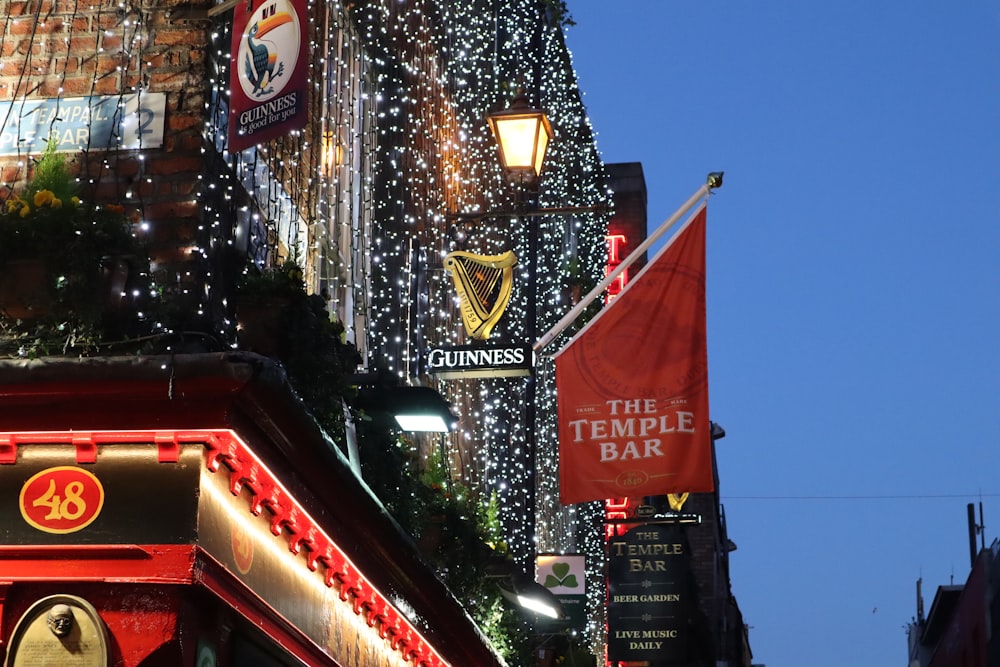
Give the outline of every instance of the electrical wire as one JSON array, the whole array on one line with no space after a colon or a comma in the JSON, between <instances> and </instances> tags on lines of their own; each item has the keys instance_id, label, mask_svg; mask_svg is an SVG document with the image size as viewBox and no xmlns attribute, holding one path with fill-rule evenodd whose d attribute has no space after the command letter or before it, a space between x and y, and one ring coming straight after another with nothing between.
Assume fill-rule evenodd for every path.
<instances>
[{"instance_id":1,"label":"electrical wire","mask_svg":"<svg viewBox=\"0 0 1000 667\"><path fill-rule=\"evenodd\" d=\"M750 496L742 495L726 496L721 499L725 501L740 500L924 500L958 498L983 498L1000 497L1000 493L969 493L967 494L905 494L853 495L782 495Z\"/></svg>"}]
</instances>

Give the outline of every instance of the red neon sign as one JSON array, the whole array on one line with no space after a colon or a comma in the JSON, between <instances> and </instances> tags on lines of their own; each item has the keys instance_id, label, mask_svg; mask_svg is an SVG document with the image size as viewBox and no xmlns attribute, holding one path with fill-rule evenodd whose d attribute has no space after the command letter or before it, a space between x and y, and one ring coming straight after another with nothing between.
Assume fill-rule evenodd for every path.
<instances>
[{"instance_id":1,"label":"red neon sign","mask_svg":"<svg viewBox=\"0 0 1000 667\"><path fill-rule=\"evenodd\" d=\"M612 273L622 262L621 252L627 245L627 237L623 234L609 234L605 236L608 249L608 257L605 272L606 277ZM607 288L607 292L606 303L610 303L624 288L628 282L628 271L624 269Z\"/></svg>"},{"instance_id":2,"label":"red neon sign","mask_svg":"<svg viewBox=\"0 0 1000 667\"><path fill-rule=\"evenodd\" d=\"M623 526L615 521L623 521L628 518L629 498L621 498L607 499L605 502L605 537L606 541L615 536L625 533Z\"/></svg>"}]
</instances>

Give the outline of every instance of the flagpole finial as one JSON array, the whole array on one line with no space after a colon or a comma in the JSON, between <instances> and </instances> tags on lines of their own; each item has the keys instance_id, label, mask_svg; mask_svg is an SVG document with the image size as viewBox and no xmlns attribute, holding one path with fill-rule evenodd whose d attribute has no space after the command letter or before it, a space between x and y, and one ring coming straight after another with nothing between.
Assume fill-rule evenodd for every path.
<instances>
[{"instance_id":1,"label":"flagpole finial","mask_svg":"<svg viewBox=\"0 0 1000 667\"><path fill-rule=\"evenodd\" d=\"M712 172L708 174L707 179L707 185L712 189L718 188L722 186L723 180L723 176L724 172Z\"/></svg>"}]
</instances>

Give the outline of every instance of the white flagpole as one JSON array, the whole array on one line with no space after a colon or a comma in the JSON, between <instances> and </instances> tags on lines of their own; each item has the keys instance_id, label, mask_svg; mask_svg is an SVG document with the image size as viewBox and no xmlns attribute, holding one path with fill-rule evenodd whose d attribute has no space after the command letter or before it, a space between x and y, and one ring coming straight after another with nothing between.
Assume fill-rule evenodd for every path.
<instances>
[{"instance_id":1,"label":"white flagpole","mask_svg":"<svg viewBox=\"0 0 1000 667\"><path fill-rule=\"evenodd\" d=\"M693 195L648 237L602 281L594 288L557 323L534 344L533 349L536 353L547 345L560 333L574 321L591 302L601 294L612 282L647 250L654 243L686 214L693 207L704 197L710 194L712 189L720 187L722 183L722 172L714 172L709 175L705 184L701 185Z\"/></svg>"}]
</instances>

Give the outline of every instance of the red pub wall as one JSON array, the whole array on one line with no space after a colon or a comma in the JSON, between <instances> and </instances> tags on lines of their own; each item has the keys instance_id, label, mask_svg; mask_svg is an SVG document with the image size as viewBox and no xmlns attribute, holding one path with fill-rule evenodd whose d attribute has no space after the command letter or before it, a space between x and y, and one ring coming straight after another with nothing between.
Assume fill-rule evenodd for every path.
<instances>
[{"instance_id":1,"label":"red pub wall","mask_svg":"<svg viewBox=\"0 0 1000 667\"><path fill-rule=\"evenodd\" d=\"M990 632L987 622L986 599L986 570L987 560L981 552L967 580L956 607L935 649L928 667L987 667L987 642Z\"/></svg>"},{"instance_id":2,"label":"red pub wall","mask_svg":"<svg viewBox=\"0 0 1000 667\"><path fill-rule=\"evenodd\" d=\"M10 637L18 620L38 600L51 595L71 595L81 597L93 605L106 625L109 637L109 664L125 667L155 667L171 665L194 665L194 651L185 651L185 645L195 643L182 641L181 624L193 625L191 621L199 612L199 607L185 602L182 596L182 589L176 586L121 584L111 584L103 582L54 582L53 570L58 570L58 560L40 568L37 576L49 580L44 582L7 584L4 598L2 634L5 639ZM8 647L6 640L3 645L5 654Z\"/></svg>"},{"instance_id":3,"label":"red pub wall","mask_svg":"<svg viewBox=\"0 0 1000 667\"><path fill-rule=\"evenodd\" d=\"M35 603L50 595L79 596L92 605L109 633L112 666L195 665L195 651L208 644L216 655L215 665L237 664L236 651L265 657L252 664L387 667L407 661L415 667L443 667L465 664L493 667L501 663L460 606L426 566L413 546L352 473L348 463L320 434L272 362L252 353L231 353L0 362L0 505L0 646L6 653L19 618ZM106 492L99 516L73 533L34 530L20 506L31 479L55 466L82 469L101 479ZM247 558L237 527L249 528L255 552L252 564ZM419 630L391 600L403 599L422 621Z\"/></svg>"}]
</instances>

